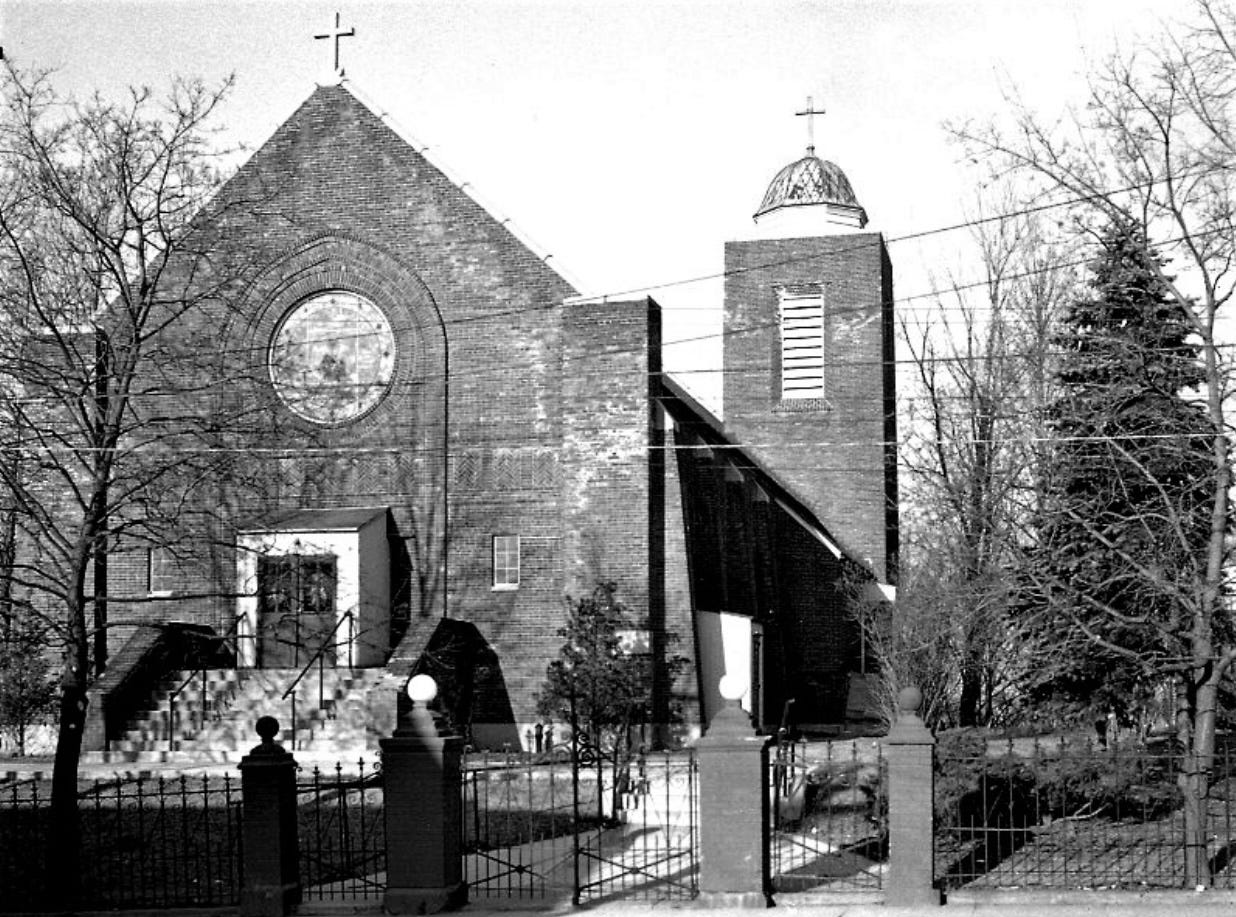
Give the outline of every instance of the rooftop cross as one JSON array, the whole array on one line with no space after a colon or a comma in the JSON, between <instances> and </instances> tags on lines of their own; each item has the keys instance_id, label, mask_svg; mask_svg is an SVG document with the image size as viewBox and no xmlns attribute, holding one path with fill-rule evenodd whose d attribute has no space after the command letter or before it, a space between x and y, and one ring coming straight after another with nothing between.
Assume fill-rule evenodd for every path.
<instances>
[{"instance_id":1,"label":"rooftop cross","mask_svg":"<svg viewBox=\"0 0 1236 917\"><path fill-rule=\"evenodd\" d=\"M808 145L807 149L808 155L814 155L814 116L825 114L824 109L816 110L814 109L812 96L808 96L806 109L802 111L796 112L796 116L807 116L808 120Z\"/></svg>"},{"instance_id":2,"label":"rooftop cross","mask_svg":"<svg viewBox=\"0 0 1236 917\"><path fill-rule=\"evenodd\" d=\"M336 11L334 28L329 31L314 36L315 40L324 39L333 39L333 69L336 77L343 77L344 71L340 62L340 40L344 37L351 37L355 35L355 30L351 27L345 30L340 25L341 14Z\"/></svg>"}]
</instances>

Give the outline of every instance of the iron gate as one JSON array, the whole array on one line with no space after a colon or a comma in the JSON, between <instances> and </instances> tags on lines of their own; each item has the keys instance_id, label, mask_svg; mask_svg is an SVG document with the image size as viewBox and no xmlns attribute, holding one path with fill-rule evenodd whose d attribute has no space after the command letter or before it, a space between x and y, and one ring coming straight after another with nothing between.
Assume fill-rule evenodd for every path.
<instances>
[{"instance_id":1,"label":"iron gate","mask_svg":"<svg viewBox=\"0 0 1236 917\"><path fill-rule=\"evenodd\" d=\"M887 770L878 742L867 739L818 743L779 741L769 764L768 868L773 889L779 892L881 890L888 857L887 832Z\"/></svg>"},{"instance_id":2,"label":"iron gate","mask_svg":"<svg viewBox=\"0 0 1236 917\"><path fill-rule=\"evenodd\" d=\"M342 763L327 771L314 767L310 775L297 781L298 813L299 873L305 900L320 900L380 898L385 890L386 843L383 804L383 778L380 766L361 760L346 772Z\"/></svg>"},{"instance_id":3,"label":"iron gate","mask_svg":"<svg viewBox=\"0 0 1236 917\"><path fill-rule=\"evenodd\" d=\"M621 761L585 745L577 750L559 747L543 752L472 753L465 756L463 777L464 871L470 898L533 898L580 903L614 898L685 899L697 894L698 803L697 766L693 750L651 753L642 750Z\"/></svg>"}]
</instances>

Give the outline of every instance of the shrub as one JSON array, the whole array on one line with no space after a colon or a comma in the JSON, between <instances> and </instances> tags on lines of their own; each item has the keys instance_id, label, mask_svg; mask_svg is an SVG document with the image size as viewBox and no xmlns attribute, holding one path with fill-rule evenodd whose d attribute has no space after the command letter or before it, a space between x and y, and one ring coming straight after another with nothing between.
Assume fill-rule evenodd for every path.
<instances>
[{"instance_id":1,"label":"shrub","mask_svg":"<svg viewBox=\"0 0 1236 917\"><path fill-rule=\"evenodd\" d=\"M967 832L980 829L1021 828L1065 817L1155 820L1179 808L1182 801L1176 782L1175 757L1140 748L1116 746L1104 749L1085 743L1070 743L1064 740L1038 741L1019 752L1010 741L1003 749L992 749L992 739L971 729L941 733L937 748L935 808L937 823Z\"/></svg>"}]
</instances>

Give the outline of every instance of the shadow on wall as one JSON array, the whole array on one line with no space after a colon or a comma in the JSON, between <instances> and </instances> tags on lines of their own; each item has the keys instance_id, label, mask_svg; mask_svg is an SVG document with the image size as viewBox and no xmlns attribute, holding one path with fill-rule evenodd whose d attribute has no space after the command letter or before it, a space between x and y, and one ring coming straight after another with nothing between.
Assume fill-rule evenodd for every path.
<instances>
[{"instance_id":1,"label":"shadow on wall","mask_svg":"<svg viewBox=\"0 0 1236 917\"><path fill-rule=\"evenodd\" d=\"M387 540L390 552L391 582L390 647L398 647L408 630L411 623L413 605L412 590L413 567L406 541L399 534L391 515L387 514ZM428 609L421 607L417 610L423 615L428 613Z\"/></svg>"},{"instance_id":2,"label":"shadow on wall","mask_svg":"<svg viewBox=\"0 0 1236 917\"><path fill-rule=\"evenodd\" d=\"M433 677L439 686L437 706L451 728L474 747L484 749L518 748L520 741L505 681L497 655L473 623L452 619L442 619L437 625L411 674L427 674ZM401 692L399 696L400 714L409 702Z\"/></svg>"}]
</instances>

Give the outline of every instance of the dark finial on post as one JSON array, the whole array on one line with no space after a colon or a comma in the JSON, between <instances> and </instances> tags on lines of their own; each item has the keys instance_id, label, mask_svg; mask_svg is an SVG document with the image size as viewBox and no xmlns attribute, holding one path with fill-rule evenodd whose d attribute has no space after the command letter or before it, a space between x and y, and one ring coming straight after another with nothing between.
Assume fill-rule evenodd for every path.
<instances>
[{"instance_id":1,"label":"dark finial on post","mask_svg":"<svg viewBox=\"0 0 1236 917\"><path fill-rule=\"evenodd\" d=\"M248 757L264 759L281 759L292 756L276 740L280 733L280 724L274 717L267 715L259 718L255 724L255 729L262 742L253 748Z\"/></svg>"},{"instance_id":2,"label":"dark finial on post","mask_svg":"<svg viewBox=\"0 0 1236 917\"><path fill-rule=\"evenodd\" d=\"M275 737L279 734L280 728L277 719L268 715L260 717L256 722L255 730L261 739L263 744L273 744Z\"/></svg>"},{"instance_id":3,"label":"dark finial on post","mask_svg":"<svg viewBox=\"0 0 1236 917\"><path fill-rule=\"evenodd\" d=\"M262 741L240 763L244 812L242 837L245 859L239 911L240 917L282 917L291 913L302 898L298 864L297 816L294 757L275 741L280 731L279 722L272 716L262 716L255 722L255 729Z\"/></svg>"}]
</instances>

